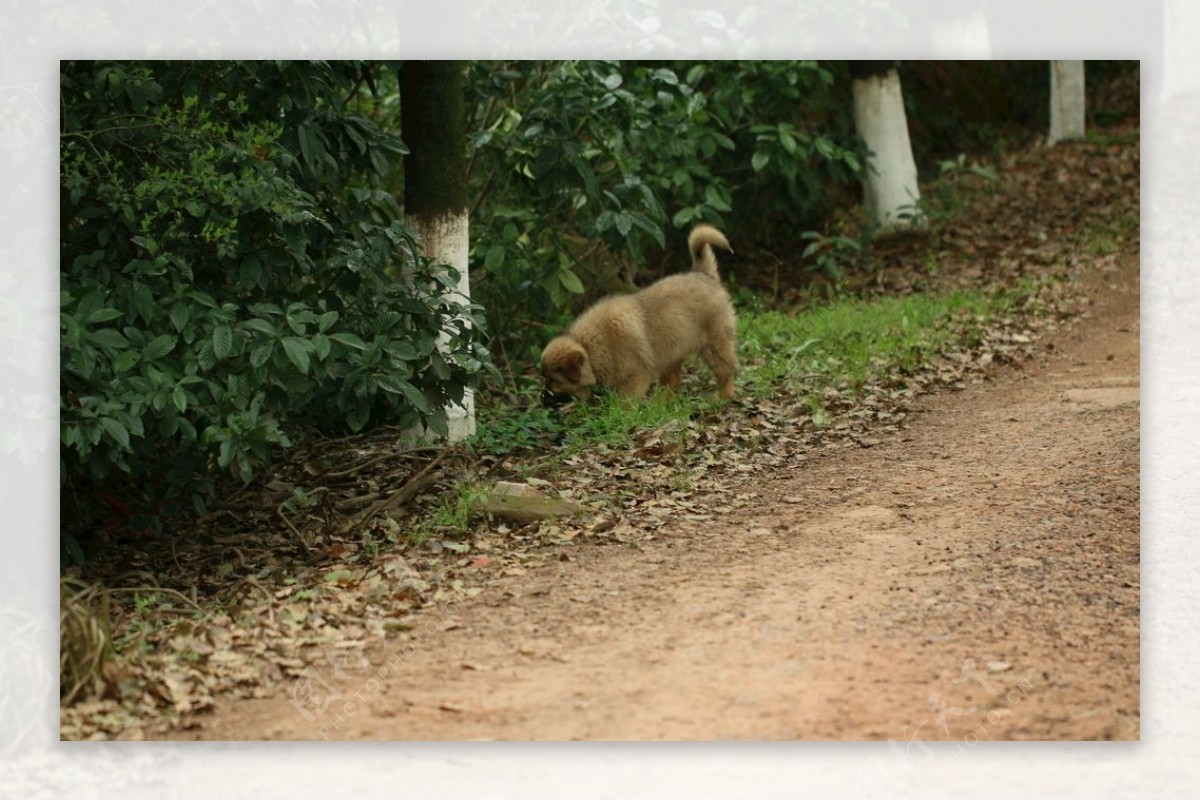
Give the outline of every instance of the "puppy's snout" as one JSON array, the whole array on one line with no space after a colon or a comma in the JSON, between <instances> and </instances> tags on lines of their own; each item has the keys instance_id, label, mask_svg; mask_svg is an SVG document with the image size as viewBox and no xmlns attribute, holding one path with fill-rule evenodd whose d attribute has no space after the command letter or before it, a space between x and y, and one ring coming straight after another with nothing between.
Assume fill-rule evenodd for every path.
<instances>
[{"instance_id":1,"label":"puppy's snout","mask_svg":"<svg viewBox=\"0 0 1200 801\"><path fill-rule=\"evenodd\" d=\"M556 393L547 388L542 391L542 405L547 408L555 408L560 407L573 400L573 396L567 393Z\"/></svg>"}]
</instances>

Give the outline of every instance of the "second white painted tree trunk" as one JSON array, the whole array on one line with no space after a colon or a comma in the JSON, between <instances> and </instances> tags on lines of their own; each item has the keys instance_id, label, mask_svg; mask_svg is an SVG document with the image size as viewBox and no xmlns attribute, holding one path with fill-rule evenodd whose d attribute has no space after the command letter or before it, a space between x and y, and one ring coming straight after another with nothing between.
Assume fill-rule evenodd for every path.
<instances>
[{"instance_id":1,"label":"second white painted tree trunk","mask_svg":"<svg viewBox=\"0 0 1200 801\"><path fill-rule=\"evenodd\" d=\"M875 222L884 228L902 226L915 220L916 204L920 197L916 167L912 152L899 76L894 69L883 75L855 79L852 85L856 130L872 154L864 176L865 205Z\"/></svg>"},{"instance_id":2,"label":"second white painted tree trunk","mask_svg":"<svg viewBox=\"0 0 1200 801\"><path fill-rule=\"evenodd\" d=\"M1071 61L1051 61L1050 124L1048 143L1052 145L1060 141L1083 138L1085 130L1085 75L1084 62L1080 60Z\"/></svg>"}]
</instances>

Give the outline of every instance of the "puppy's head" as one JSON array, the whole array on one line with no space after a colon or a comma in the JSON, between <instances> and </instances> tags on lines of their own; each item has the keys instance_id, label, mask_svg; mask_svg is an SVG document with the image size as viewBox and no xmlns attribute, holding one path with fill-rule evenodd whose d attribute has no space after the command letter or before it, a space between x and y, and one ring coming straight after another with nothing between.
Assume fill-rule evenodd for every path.
<instances>
[{"instance_id":1,"label":"puppy's head","mask_svg":"<svg viewBox=\"0 0 1200 801\"><path fill-rule=\"evenodd\" d=\"M569 395L585 400L591 392L589 388L597 382L585 350L574 338L564 335L555 338L543 349L542 360L542 368L545 390L544 397L547 405L560 405Z\"/></svg>"}]
</instances>

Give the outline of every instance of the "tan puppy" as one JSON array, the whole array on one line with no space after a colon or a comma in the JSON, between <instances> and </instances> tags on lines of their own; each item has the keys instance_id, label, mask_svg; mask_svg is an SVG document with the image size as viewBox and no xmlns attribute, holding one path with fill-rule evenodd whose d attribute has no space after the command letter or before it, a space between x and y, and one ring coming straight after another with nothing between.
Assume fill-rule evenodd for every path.
<instances>
[{"instance_id":1,"label":"tan puppy","mask_svg":"<svg viewBox=\"0 0 1200 801\"><path fill-rule=\"evenodd\" d=\"M693 263L691 272L666 277L637 293L607 297L586 310L564 334L553 339L542 352L542 369L547 391L556 395L568 394L586 398L595 383L613 388L621 398L643 398L655 381L676 390L681 382L683 361L692 353L699 353L716 377L720 397L733 398L736 367L736 318L729 296L719 280L714 245L732 251L723 233L703 223L692 230L687 241Z\"/></svg>"}]
</instances>

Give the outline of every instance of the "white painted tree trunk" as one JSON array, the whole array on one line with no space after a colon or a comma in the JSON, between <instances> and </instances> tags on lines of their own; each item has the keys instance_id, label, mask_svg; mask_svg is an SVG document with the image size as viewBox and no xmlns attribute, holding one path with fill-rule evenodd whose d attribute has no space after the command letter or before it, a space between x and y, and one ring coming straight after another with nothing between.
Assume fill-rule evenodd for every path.
<instances>
[{"instance_id":1,"label":"white painted tree trunk","mask_svg":"<svg viewBox=\"0 0 1200 801\"><path fill-rule=\"evenodd\" d=\"M470 289L468 269L469 237L469 219L467 213L434 217L422 215L411 215L406 218L407 225L420 236L423 253L438 263L450 265L458 271L459 279L455 288L446 294L454 300L464 304L470 302ZM451 406L446 409L449 441L454 442L460 441L474 434L476 423L473 390L466 388L461 406ZM444 346L450 337L444 332L438 340Z\"/></svg>"},{"instance_id":2,"label":"white painted tree trunk","mask_svg":"<svg viewBox=\"0 0 1200 801\"><path fill-rule=\"evenodd\" d=\"M885 229L910 224L916 220L916 204L920 197L916 168L907 126L899 75L894 69L882 75L855 79L852 84L856 130L872 154L864 177L865 205L875 222Z\"/></svg>"},{"instance_id":3,"label":"white painted tree trunk","mask_svg":"<svg viewBox=\"0 0 1200 801\"><path fill-rule=\"evenodd\" d=\"M1084 62L1079 60L1070 61L1051 61L1050 125L1048 144L1053 145L1059 141L1082 138L1085 131L1085 75Z\"/></svg>"}]
</instances>

